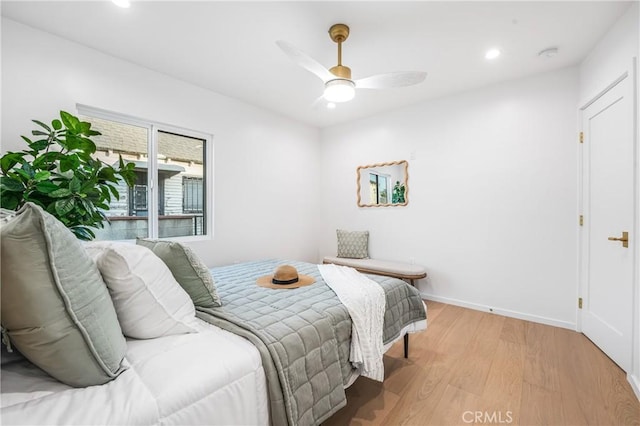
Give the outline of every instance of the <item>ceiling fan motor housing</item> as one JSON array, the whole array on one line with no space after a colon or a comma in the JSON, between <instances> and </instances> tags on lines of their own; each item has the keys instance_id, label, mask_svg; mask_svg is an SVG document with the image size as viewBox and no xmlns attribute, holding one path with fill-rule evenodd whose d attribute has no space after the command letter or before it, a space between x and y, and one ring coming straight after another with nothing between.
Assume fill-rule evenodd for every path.
<instances>
[{"instance_id":1,"label":"ceiling fan motor housing","mask_svg":"<svg viewBox=\"0 0 640 426\"><path fill-rule=\"evenodd\" d=\"M330 72L340 78L347 79L351 80L351 69L348 67L341 65L337 65L329 69Z\"/></svg>"}]
</instances>

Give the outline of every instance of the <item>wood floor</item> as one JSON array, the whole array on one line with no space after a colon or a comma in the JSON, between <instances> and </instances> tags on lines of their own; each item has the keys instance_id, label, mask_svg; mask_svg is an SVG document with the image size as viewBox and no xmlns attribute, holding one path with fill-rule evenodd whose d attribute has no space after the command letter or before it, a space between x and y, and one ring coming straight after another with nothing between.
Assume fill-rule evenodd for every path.
<instances>
[{"instance_id":1,"label":"wood floor","mask_svg":"<svg viewBox=\"0 0 640 426\"><path fill-rule=\"evenodd\" d=\"M409 359L403 359L402 342L398 342L385 356L385 382L380 383L361 377L346 391L348 404L322 425L463 425L467 424L536 425L640 425L640 405L622 371L590 341L581 334L568 330L433 302L427 302L429 323L427 331L411 336Z\"/></svg>"}]
</instances>

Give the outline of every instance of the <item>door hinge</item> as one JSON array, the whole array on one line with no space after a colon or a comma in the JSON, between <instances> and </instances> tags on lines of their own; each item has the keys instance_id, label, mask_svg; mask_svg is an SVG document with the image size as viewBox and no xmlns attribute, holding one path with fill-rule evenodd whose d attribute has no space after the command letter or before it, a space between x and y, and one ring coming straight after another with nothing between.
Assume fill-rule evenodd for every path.
<instances>
[{"instance_id":1,"label":"door hinge","mask_svg":"<svg viewBox=\"0 0 640 426\"><path fill-rule=\"evenodd\" d=\"M581 309L583 308L583 300L584 299L580 298L578 300L578 308Z\"/></svg>"},{"instance_id":2,"label":"door hinge","mask_svg":"<svg viewBox=\"0 0 640 426\"><path fill-rule=\"evenodd\" d=\"M580 215L579 218L579 225L582 226L583 226L584 221L583 219L583 215Z\"/></svg>"},{"instance_id":3,"label":"door hinge","mask_svg":"<svg viewBox=\"0 0 640 426\"><path fill-rule=\"evenodd\" d=\"M579 143L583 143L584 141L584 133L581 131L579 134Z\"/></svg>"}]
</instances>

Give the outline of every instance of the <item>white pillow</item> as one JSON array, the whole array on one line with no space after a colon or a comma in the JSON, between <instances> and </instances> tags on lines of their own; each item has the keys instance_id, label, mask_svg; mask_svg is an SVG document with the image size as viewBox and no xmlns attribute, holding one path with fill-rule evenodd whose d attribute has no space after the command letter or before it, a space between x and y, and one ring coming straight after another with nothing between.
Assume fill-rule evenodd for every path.
<instances>
[{"instance_id":1,"label":"white pillow","mask_svg":"<svg viewBox=\"0 0 640 426\"><path fill-rule=\"evenodd\" d=\"M139 339L149 339L169 335L196 332L195 323L195 309L192 300L177 282L164 262L146 247L124 243L102 242L93 242L84 245L95 261L109 290L123 333L127 336Z\"/></svg>"}]
</instances>

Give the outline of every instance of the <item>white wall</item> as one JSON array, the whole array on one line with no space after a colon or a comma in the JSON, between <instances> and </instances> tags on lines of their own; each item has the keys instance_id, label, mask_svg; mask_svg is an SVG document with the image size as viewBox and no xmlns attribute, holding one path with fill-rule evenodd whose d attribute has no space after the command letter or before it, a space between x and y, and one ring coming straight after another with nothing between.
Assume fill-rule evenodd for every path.
<instances>
[{"instance_id":1,"label":"white wall","mask_svg":"<svg viewBox=\"0 0 640 426\"><path fill-rule=\"evenodd\" d=\"M407 262L412 258L427 268L429 278L418 281L421 292L428 298L479 308L572 328L576 320L577 159L576 109L578 90L577 69L571 68L428 102L322 131L322 214L320 255L336 255L336 228L370 231L370 254L374 257ZM409 203L408 207L360 208L356 207L355 170L359 165L409 159Z\"/></svg>"},{"instance_id":2,"label":"white wall","mask_svg":"<svg viewBox=\"0 0 640 426\"><path fill-rule=\"evenodd\" d=\"M640 131L638 127L638 99L640 99L640 88L638 84L640 77L637 65L634 71L634 57L637 62L640 57L640 7L636 1L632 6L609 31L606 35L594 48L580 66L580 103L581 107L627 71L633 79L635 70L636 94L636 165L640 163ZM636 217L635 229L637 235L631 240L635 242L636 266L634 288L634 311L633 352L632 370L628 376L636 394L640 400L640 237L640 219ZM640 174L636 168L636 203L640 202ZM636 205L636 212L640 211L640 206Z\"/></svg>"},{"instance_id":3,"label":"white wall","mask_svg":"<svg viewBox=\"0 0 640 426\"><path fill-rule=\"evenodd\" d=\"M83 104L214 134L215 185L214 240L191 245L210 267L242 260L277 257L314 261L317 255L316 247L319 200L313 195L319 186L319 131L283 117L177 80L3 18L2 27L2 152L25 148L18 135L29 134L32 129L31 119L51 121L61 108L74 113L76 103Z\"/></svg>"}]
</instances>

